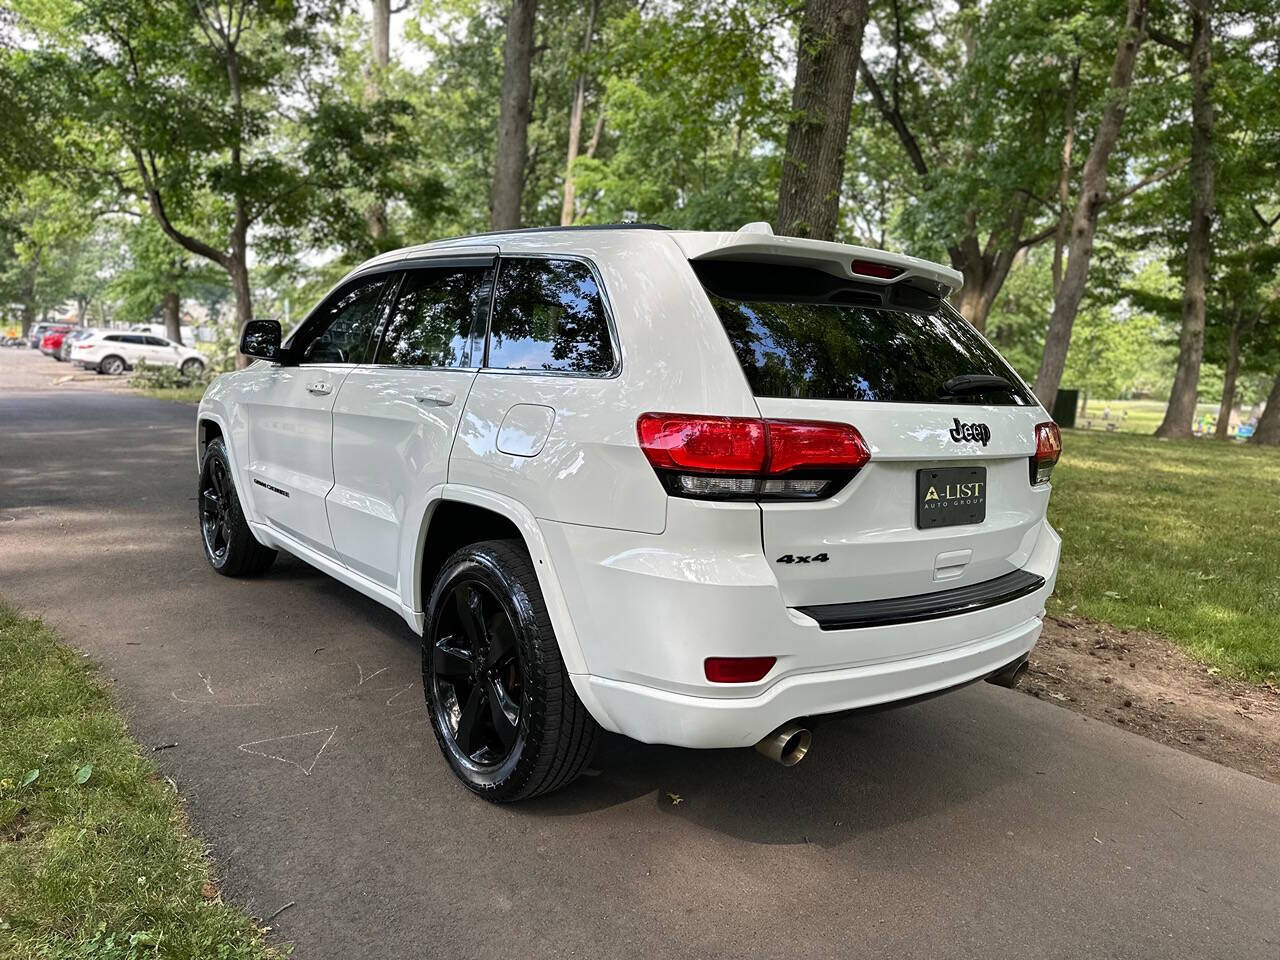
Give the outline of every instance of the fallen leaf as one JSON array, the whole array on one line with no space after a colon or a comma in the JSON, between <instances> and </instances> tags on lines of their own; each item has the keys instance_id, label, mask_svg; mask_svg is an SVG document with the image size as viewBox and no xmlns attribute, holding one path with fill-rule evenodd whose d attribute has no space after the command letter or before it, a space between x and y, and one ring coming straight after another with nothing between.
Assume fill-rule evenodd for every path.
<instances>
[{"instance_id":1,"label":"fallen leaf","mask_svg":"<svg viewBox=\"0 0 1280 960\"><path fill-rule=\"evenodd\" d=\"M683 796L669 792L666 794L672 805L679 805L683 800Z\"/></svg>"},{"instance_id":2,"label":"fallen leaf","mask_svg":"<svg viewBox=\"0 0 1280 960\"><path fill-rule=\"evenodd\" d=\"M83 785L88 781L93 771L93 765L90 763L82 766L76 771L74 779L76 784Z\"/></svg>"},{"instance_id":3,"label":"fallen leaf","mask_svg":"<svg viewBox=\"0 0 1280 960\"><path fill-rule=\"evenodd\" d=\"M206 881L202 884L201 891L202 895L205 900L213 900L217 899L219 892L215 885L211 881Z\"/></svg>"},{"instance_id":4,"label":"fallen leaf","mask_svg":"<svg viewBox=\"0 0 1280 960\"><path fill-rule=\"evenodd\" d=\"M35 782L40 777L40 769L36 768L29 771L26 775L21 783L20 788L28 786Z\"/></svg>"}]
</instances>

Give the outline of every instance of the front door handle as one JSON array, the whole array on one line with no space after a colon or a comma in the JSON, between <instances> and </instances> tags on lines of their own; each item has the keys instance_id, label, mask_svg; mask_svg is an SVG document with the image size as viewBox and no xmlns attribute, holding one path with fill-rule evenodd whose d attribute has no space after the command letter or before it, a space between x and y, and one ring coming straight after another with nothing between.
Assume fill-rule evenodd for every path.
<instances>
[{"instance_id":1,"label":"front door handle","mask_svg":"<svg viewBox=\"0 0 1280 960\"><path fill-rule=\"evenodd\" d=\"M315 395L329 395L332 391L332 386L326 382L315 382L307 385L306 389L311 393Z\"/></svg>"},{"instance_id":2,"label":"front door handle","mask_svg":"<svg viewBox=\"0 0 1280 960\"><path fill-rule=\"evenodd\" d=\"M454 392L441 388L432 388L421 393L413 395L413 399L417 402L425 405L448 406L454 403L456 396Z\"/></svg>"}]
</instances>

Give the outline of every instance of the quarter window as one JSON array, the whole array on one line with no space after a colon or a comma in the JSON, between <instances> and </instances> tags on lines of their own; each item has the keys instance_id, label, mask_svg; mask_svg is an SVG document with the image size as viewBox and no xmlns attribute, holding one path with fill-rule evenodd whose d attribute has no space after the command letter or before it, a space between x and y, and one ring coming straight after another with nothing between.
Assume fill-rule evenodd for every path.
<instances>
[{"instance_id":1,"label":"quarter window","mask_svg":"<svg viewBox=\"0 0 1280 960\"><path fill-rule=\"evenodd\" d=\"M474 329L482 337L488 310L490 269L485 267L442 267L411 270L407 273L390 316L377 359L380 364L455 368L472 366L472 338Z\"/></svg>"},{"instance_id":2,"label":"quarter window","mask_svg":"<svg viewBox=\"0 0 1280 960\"><path fill-rule=\"evenodd\" d=\"M372 351L373 335L380 316L379 305L386 275L356 279L329 298L308 321L301 335L299 362L305 364L340 363L366 363Z\"/></svg>"},{"instance_id":3,"label":"quarter window","mask_svg":"<svg viewBox=\"0 0 1280 960\"><path fill-rule=\"evenodd\" d=\"M489 341L487 366L493 368L599 374L607 373L614 368L614 355L600 290L590 267L576 259L504 258L500 261Z\"/></svg>"}]
</instances>

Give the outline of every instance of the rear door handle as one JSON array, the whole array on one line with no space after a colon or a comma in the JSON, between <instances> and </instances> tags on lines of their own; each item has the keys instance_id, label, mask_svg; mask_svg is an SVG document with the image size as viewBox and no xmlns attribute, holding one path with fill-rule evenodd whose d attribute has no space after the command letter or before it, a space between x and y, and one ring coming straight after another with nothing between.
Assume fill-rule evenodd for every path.
<instances>
[{"instance_id":1,"label":"rear door handle","mask_svg":"<svg viewBox=\"0 0 1280 960\"><path fill-rule=\"evenodd\" d=\"M441 388L432 388L420 393L413 395L413 399L417 402L425 405L448 406L454 403L456 396L454 392Z\"/></svg>"},{"instance_id":2,"label":"rear door handle","mask_svg":"<svg viewBox=\"0 0 1280 960\"><path fill-rule=\"evenodd\" d=\"M332 386L326 382L315 382L307 385L306 389L311 393L315 395L326 395L332 393Z\"/></svg>"}]
</instances>

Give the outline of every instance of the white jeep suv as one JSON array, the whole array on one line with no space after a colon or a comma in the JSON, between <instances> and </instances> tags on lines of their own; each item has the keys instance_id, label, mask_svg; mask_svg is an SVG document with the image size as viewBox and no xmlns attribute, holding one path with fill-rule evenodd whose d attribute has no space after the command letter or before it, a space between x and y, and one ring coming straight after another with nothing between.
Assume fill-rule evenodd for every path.
<instances>
[{"instance_id":1,"label":"white jeep suv","mask_svg":"<svg viewBox=\"0 0 1280 960\"><path fill-rule=\"evenodd\" d=\"M1050 474L1060 452L1059 432L1021 379L943 299L961 283L958 272L922 260L841 244L773 236L764 223L733 232L680 232L638 225L520 231L453 239L383 254L354 269L284 341L273 320L247 324L241 349L259 362L214 380L198 409L199 520L209 563L228 576L263 573L281 548L400 613L422 640L422 678L430 719L447 763L472 791L497 802L529 797L567 784L587 765L599 728L650 742L701 748L752 746L787 764L808 749L811 718L919 698L985 678L1011 686L1025 669L1056 574L1060 540L1046 521Z\"/></svg>"}]
</instances>

